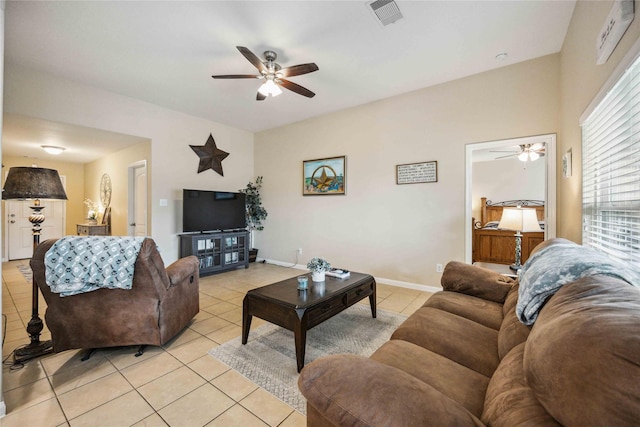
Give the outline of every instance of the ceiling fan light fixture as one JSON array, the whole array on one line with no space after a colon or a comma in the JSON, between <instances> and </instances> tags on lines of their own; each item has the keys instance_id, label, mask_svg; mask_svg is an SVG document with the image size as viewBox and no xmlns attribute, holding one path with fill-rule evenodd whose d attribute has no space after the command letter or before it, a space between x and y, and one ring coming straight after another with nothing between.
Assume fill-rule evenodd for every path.
<instances>
[{"instance_id":1,"label":"ceiling fan light fixture","mask_svg":"<svg viewBox=\"0 0 640 427\"><path fill-rule=\"evenodd\" d=\"M521 152L523 153L518 154L518 156L517 156L520 161L525 162L528 160L528 153L525 151Z\"/></svg>"},{"instance_id":2,"label":"ceiling fan light fixture","mask_svg":"<svg viewBox=\"0 0 640 427\"><path fill-rule=\"evenodd\" d=\"M537 152L534 151L530 151L529 153L529 157L531 161L533 161L537 160L540 156Z\"/></svg>"},{"instance_id":3,"label":"ceiling fan light fixture","mask_svg":"<svg viewBox=\"0 0 640 427\"><path fill-rule=\"evenodd\" d=\"M270 95L275 97L276 96L280 95L283 91L277 86L272 79L267 79L260 87L258 90L261 94L265 96L269 96Z\"/></svg>"},{"instance_id":4,"label":"ceiling fan light fixture","mask_svg":"<svg viewBox=\"0 0 640 427\"><path fill-rule=\"evenodd\" d=\"M46 152L53 155L58 155L62 153L65 149L64 147L45 145L41 146L41 148Z\"/></svg>"}]
</instances>

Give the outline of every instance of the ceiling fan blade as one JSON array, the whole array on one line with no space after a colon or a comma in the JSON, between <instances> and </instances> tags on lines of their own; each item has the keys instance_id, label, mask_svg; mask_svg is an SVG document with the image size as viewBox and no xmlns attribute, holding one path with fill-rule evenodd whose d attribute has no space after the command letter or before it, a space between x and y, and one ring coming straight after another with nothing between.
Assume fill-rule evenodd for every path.
<instances>
[{"instance_id":1,"label":"ceiling fan blade","mask_svg":"<svg viewBox=\"0 0 640 427\"><path fill-rule=\"evenodd\" d=\"M266 96L259 92L257 92L256 100L258 101L262 101L266 99Z\"/></svg>"},{"instance_id":2,"label":"ceiling fan blade","mask_svg":"<svg viewBox=\"0 0 640 427\"><path fill-rule=\"evenodd\" d=\"M277 81L280 85L289 90L304 96L311 98L315 96L315 93L297 84L292 82L285 79L278 79Z\"/></svg>"},{"instance_id":3,"label":"ceiling fan blade","mask_svg":"<svg viewBox=\"0 0 640 427\"><path fill-rule=\"evenodd\" d=\"M519 154L517 153L513 153L515 154L505 155L507 156L496 157L495 160L511 157L513 157Z\"/></svg>"},{"instance_id":4,"label":"ceiling fan blade","mask_svg":"<svg viewBox=\"0 0 640 427\"><path fill-rule=\"evenodd\" d=\"M264 73L268 72L266 67L260 59L247 48L241 46L237 46L237 48L243 56L257 68L260 72L264 72Z\"/></svg>"},{"instance_id":5,"label":"ceiling fan blade","mask_svg":"<svg viewBox=\"0 0 640 427\"><path fill-rule=\"evenodd\" d=\"M284 68L277 73L283 77L290 77L309 73L319 70L318 66L314 63L305 63L307 64L302 64Z\"/></svg>"},{"instance_id":6,"label":"ceiling fan blade","mask_svg":"<svg viewBox=\"0 0 640 427\"><path fill-rule=\"evenodd\" d=\"M217 79L236 79L253 78L253 79L257 78L261 78L263 76L251 75L213 75L212 78Z\"/></svg>"}]
</instances>

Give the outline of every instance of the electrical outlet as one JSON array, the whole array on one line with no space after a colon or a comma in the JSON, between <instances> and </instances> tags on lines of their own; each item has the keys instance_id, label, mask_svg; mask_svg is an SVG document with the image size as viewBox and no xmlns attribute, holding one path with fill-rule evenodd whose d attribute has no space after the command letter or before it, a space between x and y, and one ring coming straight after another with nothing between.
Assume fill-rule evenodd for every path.
<instances>
[{"instance_id":1,"label":"electrical outlet","mask_svg":"<svg viewBox=\"0 0 640 427\"><path fill-rule=\"evenodd\" d=\"M298 248L297 251L298 254L301 255L302 255L302 248Z\"/></svg>"},{"instance_id":2,"label":"electrical outlet","mask_svg":"<svg viewBox=\"0 0 640 427\"><path fill-rule=\"evenodd\" d=\"M443 272L443 265L441 264L436 264L436 272L440 273Z\"/></svg>"}]
</instances>

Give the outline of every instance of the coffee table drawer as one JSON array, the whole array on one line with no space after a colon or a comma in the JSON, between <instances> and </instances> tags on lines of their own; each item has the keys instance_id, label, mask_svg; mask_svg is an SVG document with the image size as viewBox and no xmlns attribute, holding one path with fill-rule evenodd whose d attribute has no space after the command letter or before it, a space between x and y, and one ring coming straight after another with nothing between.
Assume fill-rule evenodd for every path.
<instances>
[{"instance_id":1,"label":"coffee table drawer","mask_svg":"<svg viewBox=\"0 0 640 427\"><path fill-rule=\"evenodd\" d=\"M361 285L354 289L348 292L346 296L346 305L349 306L355 303L368 296L373 294L374 283L367 283L362 285Z\"/></svg>"},{"instance_id":2,"label":"coffee table drawer","mask_svg":"<svg viewBox=\"0 0 640 427\"><path fill-rule=\"evenodd\" d=\"M330 318L345 309L348 306L345 304L346 298L336 298L308 311L308 321L309 325L315 325L320 323Z\"/></svg>"}]
</instances>

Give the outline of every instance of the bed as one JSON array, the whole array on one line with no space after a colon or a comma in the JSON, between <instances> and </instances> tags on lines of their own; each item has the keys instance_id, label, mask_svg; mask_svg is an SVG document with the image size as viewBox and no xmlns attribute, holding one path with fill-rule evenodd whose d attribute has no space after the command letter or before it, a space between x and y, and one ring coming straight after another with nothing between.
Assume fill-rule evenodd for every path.
<instances>
[{"instance_id":1,"label":"bed","mask_svg":"<svg viewBox=\"0 0 640 427\"><path fill-rule=\"evenodd\" d=\"M493 202L482 196L481 201L481 219L473 218L472 231L472 254L473 262L485 262L501 264L513 264L515 260L515 232L511 230L503 230L497 228L504 207L514 207L519 206L535 209L542 229L544 230L545 209L544 201L536 200L515 200L499 202ZM522 233L522 240L521 263L525 262L533 249L544 240L544 231Z\"/></svg>"}]
</instances>

